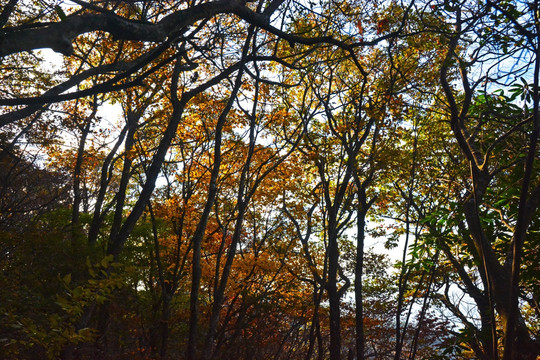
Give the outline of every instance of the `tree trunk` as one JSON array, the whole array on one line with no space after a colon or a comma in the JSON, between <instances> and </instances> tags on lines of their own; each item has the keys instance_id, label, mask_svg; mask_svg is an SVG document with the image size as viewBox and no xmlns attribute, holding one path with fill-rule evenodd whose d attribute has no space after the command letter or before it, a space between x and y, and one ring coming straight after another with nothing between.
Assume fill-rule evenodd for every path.
<instances>
[{"instance_id":1,"label":"tree trunk","mask_svg":"<svg viewBox=\"0 0 540 360\"><path fill-rule=\"evenodd\" d=\"M90 130L92 116L87 121L86 125L83 127L77 153L77 157L73 175L73 187L74 197L73 204L71 221L72 235L72 245L78 236L79 231L78 226L79 228L80 207L81 201L81 192L80 185L82 165L85 147L86 140Z\"/></svg>"},{"instance_id":2,"label":"tree trunk","mask_svg":"<svg viewBox=\"0 0 540 360\"><path fill-rule=\"evenodd\" d=\"M355 277L355 318L356 340L356 357L358 360L364 358L365 346L365 340L363 320L364 319L363 310L363 296L362 287L363 271L364 251L365 229L365 223L366 209L364 207L365 204L360 204L360 208L357 215L357 233L356 254Z\"/></svg>"},{"instance_id":3,"label":"tree trunk","mask_svg":"<svg viewBox=\"0 0 540 360\"><path fill-rule=\"evenodd\" d=\"M328 257L329 261L327 289L329 299L330 313L330 360L339 360L341 357L341 339L340 306L340 294L337 287L338 285L338 278L339 254L337 234L337 219L334 208L329 209L328 222Z\"/></svg>"},{"instance_id":4,"label":"tree trunk","mask_svg":"<svg viewBox=\"0 0 540 360\"><path fill-rule=\"evenodd\" d=\"M198 319L198 300L200 283L202 275L201 262L201 248L207 224L213 204L217 195L217 181L220 170L222 157L221 152L222 134L224 125L228 115L236 99L236 96L242 84L243 68L241 68L237 75L235 83L230 96L226 105L217 121L215 132L214 160L209 187L209 191L204 209L193 238L192 282L190 298L190 316L189 335L187 353L187 359L192 360L196 359L196 350ZM249 36L244 47L243 58L245 57L250 40Z\"/></svg>"}]
</instances>

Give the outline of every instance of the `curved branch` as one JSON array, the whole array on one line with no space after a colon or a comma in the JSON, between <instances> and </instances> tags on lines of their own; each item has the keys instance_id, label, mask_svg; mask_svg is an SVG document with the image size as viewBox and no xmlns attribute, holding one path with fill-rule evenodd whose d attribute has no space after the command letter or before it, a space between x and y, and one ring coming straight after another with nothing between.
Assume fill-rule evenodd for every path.
<instances>
[{"instance_id":1,"label":"curved branch","mask_svg":"<svg viewBox=\"0 0 540 360\"><path fill-rule=\"evenodd\" d=\"M157 23L146 22L130 20L119 16L113 13L89 14L68 17L63 21L53 23L37 24L32 28L18 29L5 29L0 36L0 57L20 52L44 48L49 48L67 56L73 54L72 42L76 37L85 33L96 31L103 31L109 33L118 40L129 40L155 42L161 42L173 35L178 36L178 31L190 26L203 19L211 17L221 13L230 12L244 6L242 1L221 0L202 4L183 10L177 11L165 17Z\"/></svg>"},{"instance_id":2,"label":"curved branch","mask_svg":"<svg viewBox=\"0 0 540 360\"><path fill-rule=\"evenodd\" d=\"M72 76L64 82L50 89L41 95L36 97L13 99L0 99L0 106L5 106L22 105L27 104L28 106L19 110L0 115L0 128L28 116L37 111L43 108L43 104L75 99L99 93L108 92L132 86L133 82L118 85L114 85L148 64L162 53L168 47L164 45L156 48L131 62L119 62L98 66L84 71L78 74ZM82 91L60 95L64 92L74 87L92 76L108 73L124 71L111 79L103 83ZM139 76L135 82L140 82L141 76Z\"/></svg>"}]
</instances>

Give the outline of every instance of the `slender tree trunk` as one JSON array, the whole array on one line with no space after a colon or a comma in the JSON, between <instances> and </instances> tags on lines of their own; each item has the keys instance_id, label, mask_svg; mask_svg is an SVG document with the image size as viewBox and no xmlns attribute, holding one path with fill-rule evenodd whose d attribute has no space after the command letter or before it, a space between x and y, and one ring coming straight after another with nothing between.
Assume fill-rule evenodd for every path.
<instances>
[{"instance_id":1,"label":"slender tree trunk","mask_svg":"<svg viewBox=\"0 0 540 360\"><path fill-rule=\"evenodd\" d=\"M79 224L80 211L81 197L81 191L80 187L82 166L85 148L86 140L90 130L91 122L91 118L88 118L85 126L83 127L77 153L77 157L73 175L73 185L74 199L73 204L71 221L72 235L72 244L74 243L77 237L79 232L78 228Z\"/></svg>"},{"instance_id":2,"label":"slender tree trunk","mask_svg":"<svg viewBox=\"0 0 540 360\"><path fill-rule=\"evenodd\" d=\"M206 337L203 358L207 359L211 357L214 348L213 344L219 321L219 317L222 303L223 303L226 288L230 274L235 254L236 254L236 248L239 242L242 230L243 221L246 208L246 204L240 204L239 212L230 246L228 252L221 278L220 277L219 285L215 294L214 295L214 301L212 307L208 332Z\"/></svg>"},{"instance_id":3,"label":"slender tree trunk","mask_svg":"<svg viewBox=\"0 0 540 360\"><path fill-rule=\"evenodd\" d=\"M113 255L116 262L118 259L120 249L114 247L116 237L120 229L122 222L125 201L128 186L131 175L131 167L132 161L130 152L134 144L134 137L137 127L137 125L140 115L129 110L127 110L126 118L128 129L125 144L125 154L119 188L116 197L116 204L113 221L110 232L109 246L108 253Z\"/></svg>"},{"instance_id":4,"label":"slender tree trunk","mask_svg":"<svg viewBox=\"0 0 540 360\"><path fill-rule=\"evenodd\" d=\"M310 360L313 356L315 341L316 343L317 327L320 323L319 318L319 309L323 290L319 288L316 282L314 282L314 291L313 295L314 307L312 322L310 329L309 340L309 345L308 350L306 354L305 360Z\"/></svg>"},{"instance_id":5,"label":"slender tree trunk","mask_svg":"<svg viewBox=\"0 0 540 360\"><path fill-rule=\"evenodd\" d=\"M364 251L365 229L365 215L366 217L365 200L363 204L359 199L361 209L358 210L357 218L357 233L356 254L355 277L355 318L356 340L356 359L363 359L365 350L365 340L363 320L364 319L363 308L363 292L362 287L363 273Z\"/></svg>"},{"instance_id":6,"label":"slender tree trunk","mask_svg":"<svg viewBox=\"0 0 540 360\"><path fill-rule=\"evenodd\" d=\"M156 220L151 202L149 200L148 207L152 224L153 242L156 262L158 273L158 279L161 290L162 303L159 323L160 343L161 341L159 352L160 356L159 360L166 360L168 356L168 341L170 330L169 332L170 312L170 301L176 290L176 285L168 286L165 280L164 272L161 259L161 255L158 232Z\"/></svg>"},{"instance_id":7,"label":"slender tree trunk","mask_svg":"<svg viewBox=\"0 0 540 360\"><path fill-rule=\"evenodd\" d=\"M210 181L208 194L204 210L192 240L193 247L192 266L192 280L190 298L190 313L189 334L187 352L187 359L192 360L196 359L196 352L198 324L199 315L198 302L200 283L202 275L201 260L201 248L208 221L213 204L217 194L217 179L219 174L219 170L221 162L221 150L222 132L223 124L226 116L222 116L219 120L216 129L214 153L214 163Z\"/></svg>"},{"instance_id":8,"label":"slender tree trunk","mask_svg":"<svg viewBox=\"0 0 540 360\"><path fill-rule=\"evenodd\" d=\"M246 189L247 180L255 145L255 116L253 115L250 120L249 148L246 160L242 170L238 187L238 192L236 201L238 211L231 242L228 251L224 267L221 278L216 273L216 290L214 294L214 302L212 308L208 332L205 341L205 345L203 354L203 358L207 359L211 357L214 348L213 344L219 320L221 306L223 302L226 288L234 259L236 253L236 249L241 238L244 219L250 196L245 194L250 191ZM255 97L258 96L258 84L255 85ZM257 102L255 99L253 113L255 113Z\"/></svg>"},{"instance_id":9,"label":"slender tree trunk","mask_svg":"<svg viewBox=\"0 0 540 360\"><path fill-rule=\"evenodd\" d=\"M528 205L529 191L534 173L534 162L537 156L537 150L540 133L540 95L539 91L540 73L540 48L538 39L530 39L536 46L535 51L536 55L535 60L533 87L533 127L529 140L529 146L525 166L524 177L522 183L519 205L518 216L513 238L512 247L512 262L510 286L510 300L508 316L503 329L505 335L504 344L503 360L524 359L522 351L527 348L540 354L540 345L530 346L529 334L525 331L517 329L519 324L519 287L520 269L523 253L523 248L529 223L526 219L529 217L528 212L532 212L536 209L530 209ZM535 0L533 9L537 9L534 14L535 20L536 37L540 31L540 16L538 12L540 5L539 1ZM518 345L523 341L523 349L519 349Z\"/></svg>"},{"instance_id":10,"label":"slender tree trunk","mask_svg":"<svg viewBox=\"0 0 540 360\"><path fill-rule=\"evenodd\" d=\"M412 159L409 181L407 192L405 215L405 242L403 250L402 262L402 266L399 277L398 284L398 299L396 317L396 326L395 331L396 337L395 352L394 359L399 360L401 357L403 339L406 329L401 330L401 316L404 298L403 299L408 280L408 275L409 273L406 268L406 258L408 250L408 246L410 233L410 215L413 199L413 194L417 167L417 163L418 133L416 130L417 127L415 123L414 128L414 133Z\"/></svg>"},{"instance_id":11,"label":"slender tree trunk","mask_svg":"<svg viewBox=\"0 0 540 360\"><path fill-rule=\"evenodd\" d=\"M222 134L224 125L228 115L235 101L238 92L242 84L243 68L241 68L237 75L235 84L228 101L217 122L215 133L214 160L209 187L209 190L204 210L193 237L192 281L190 300L190 316L189 335L187 351L187 359L192 360L196 359L196 351L197 333L199 313L198 306L198 300L200 283L202 275L201 263L201 250L202 242L211 210L217 194L217 181L220 170L222 157L221 152ZM249 36L244 49L243 58L245 58L249 41Z\"/></svg>"},{"instance_id":12,"label":"slender tree trunk","mask_svg":"<svg viewBox=\"0 0 540 360\"><path fill-rule=\"evenodd\" d=\"M99 191L96 200L94 207L94 211L88 235L88 243L91 247L96 243L103 217L102 208L105 198L110 178L110 165L127 132L128 126L126 125L122 129L114 146L105 159L102 166Z\"/></svg>"},{"instance_id":13,"label":"slender tree trunk","mask_svg":"<svg viewBox=\"0 0 540 360\"><path fill-rule=\"evenodd\" d=\"M330 360L339 360L341 357L341 338L340 305L340 294L337 287L338 283L338 278L339 254L337 234L337 218L334 208L330 208L328 212L328 262L329 260L327 290L329 299L330 315Z\"/></svg>"}]
</instances>

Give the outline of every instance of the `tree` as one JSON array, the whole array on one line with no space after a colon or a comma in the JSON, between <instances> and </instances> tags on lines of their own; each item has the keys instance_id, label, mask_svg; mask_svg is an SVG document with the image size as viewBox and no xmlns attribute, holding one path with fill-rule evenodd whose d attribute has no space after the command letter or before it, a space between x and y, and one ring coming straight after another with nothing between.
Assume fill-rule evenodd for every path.
<instances>
[{"instance_id":1,"label":"tree","mask_svg":"<svg viewBox=\"0 0 540 360\"><path fill-rule=\"evenodd\" d=\"M532 339L521 317L518 305L519 283L519 270L522 260L526 234L531 223L532 215L538 209L538 184L533 176L538 138L538 101L534 96L526 106L532 106L524 112L512 103L512 97L506 98L501 92L502 103L490 95L496 90L488 85L491 79L518 75L489 69L477 78L472 78L470 74L471 66L480 66L476 63L497 54L508 58L508 43L525 45L530 53L529 62L521 71L526 74L529 65L533 68L533 84L538 83L538 46L535 34L538 30L533 24L534 13L527 13L533 4L524 5L525 16L521 18L520 5L511 3L502 5L488 3L484 6L466 8L471 15L468 19L462 10L450 7L448 11L455 15L455 32L448 37L449 47L445 61L441 69L441 83L448 105L450 126L457 142L470 167L471 177L464 196L460 200L465 228L471 238L466 240L472 249L484 287L484 294L475 296L479 307L484 295L489 305L483 323L491 329L490 345L485 347L479 355L495 359L499 353L494 311L496 310L502 321L504 344L504 359L527 358L532 354L538 353L538 347ZM520 172L523 176L519 186L518 202L511 213L504 212L503 218L508 218L511 224L510 231L511 237L490 230L486 220L490 211L497 211L504 197L503 193L493 198L490 193L504 183L509 172ZM486 35L477 40L479 45L472 50L473 61L465 61L457 48L464 42L471 41L457 34L463 30L493 23L493 30L489 29ZM459 67L463 98L457 100L448 79L448 68L454 64ZM495 246L497 238L506 243L502 255ZM472 283L469 287L470 293L479 293ZM505 155L494 159L493 154L498 151ZM522 141L526 141L524 145L513 146ZM498 127L497 131L491 127L494 123ZM510 150L502 153L502 146ZM487 105L492 111L485 111Z\"/></svg>"},{"instance_id":2,"label":"tree","mask_svg":"<svg viewBox=\"0 0 540 360\"><path fill-rule=\"evenodd\" d=\"M538 172L538 3L528 2L411 1L406 3L370 1L114 1L39 2L10 0L0 11L0 230L2 240L0 268L7 277L0 297L13 307L2 306L1 342L8 344L6 357L44 356L65 358L117 358L121 356L156 358L369 358L418 359L427 355L514 359L531 358L538 354L537 216L540 199ZM383 235L388 248L404 243L395 274L383 257L366 252L366 234ZM49 316L40 320L28 310L33 303ZM41 48L58 52L53 64L48 55ZM448 334L441 334L440 327L454 325Z\"/></svg>"}]
</instances>

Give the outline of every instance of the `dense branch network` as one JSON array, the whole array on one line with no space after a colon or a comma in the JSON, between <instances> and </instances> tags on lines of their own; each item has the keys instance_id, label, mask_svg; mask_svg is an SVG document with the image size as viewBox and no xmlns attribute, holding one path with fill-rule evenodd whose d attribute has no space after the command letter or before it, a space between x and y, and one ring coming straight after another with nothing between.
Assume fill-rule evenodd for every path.
<instances>
[{"instance_id":1,"label":"dense branch network","mask_svg":"<svg viewBox=\"0 0 540 360\"><path fill-rule=\"evenodd\" d=\"M223 359L273 358L306 359L459 357L529 359L540 353L537 267L540 191L538 156L539 88L538 2L412 1L406 3L351 0L323 1L264 0L256 1L106 1L38 2L11 0L0 10L0 266L0 340L0 357L103 358L129 355L152 358ZM49 69L38 49L49 48L62 55L62 62ZM397 259L393 270L383 251L386 246Z\"/></svg>"}]
</instances>

